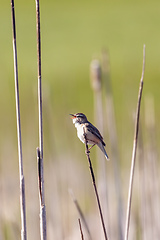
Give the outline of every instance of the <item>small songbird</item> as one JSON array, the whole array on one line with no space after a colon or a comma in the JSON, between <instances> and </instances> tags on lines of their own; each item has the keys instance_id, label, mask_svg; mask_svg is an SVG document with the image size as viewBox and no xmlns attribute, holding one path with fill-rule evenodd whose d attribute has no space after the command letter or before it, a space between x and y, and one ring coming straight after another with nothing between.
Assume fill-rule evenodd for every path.
<instances>
[{"instance_id":1,"label":"small songbird","mask_svg":"<svg viewBox=\"0 0 160 240\"><path fill-rule=\"evenodd\" d=\"M75 114L70 114L73 121L73 123L77 129L77 135L80 140L85 144L84 133L86 134L86 138L88 142L88 144L89 144L93 145L89 148L90 150L93 146L97 145L101 150L104 154L107 160L109 160L109 158L104 147L105 147L106 144L104 143L103 138L98 129L94 126L88 121L86 116L82 113L79 113Z\"/></svg>"}]
</instances>

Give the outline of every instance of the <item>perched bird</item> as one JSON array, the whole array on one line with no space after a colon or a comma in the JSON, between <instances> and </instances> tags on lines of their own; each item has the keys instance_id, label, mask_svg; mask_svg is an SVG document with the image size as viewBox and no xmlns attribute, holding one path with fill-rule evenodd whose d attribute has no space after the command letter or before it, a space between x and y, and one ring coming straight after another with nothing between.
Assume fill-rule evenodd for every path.
<instances>
[{"instance_id":1,"label":"perched bird","mask_svg":"<svg viewBox=\"0 0 160 240\"><path fill-rule=\"evenodd\" d=\"M104 154L107 160L109 160L109 158L104 147L106 145L103 140L103 138L98 129L94 126L88 121L86 116L82 113L79 113L75 114L70 114L73 121L73 123L77 129L77 135L80 140L85 144L84 133L86 134L86 138L88 142L88 144L89 144L93 145L89 148L90 150L93 146L97 145L101 150Z\"/></svg>"}]
</instances>

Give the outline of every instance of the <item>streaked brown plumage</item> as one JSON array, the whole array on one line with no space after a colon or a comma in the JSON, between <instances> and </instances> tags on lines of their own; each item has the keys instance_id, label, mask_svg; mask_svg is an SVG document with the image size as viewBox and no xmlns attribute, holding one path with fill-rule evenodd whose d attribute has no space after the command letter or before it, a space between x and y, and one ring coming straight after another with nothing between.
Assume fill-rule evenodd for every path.
<instances>
[{"instance_id":1,"label":"streaked brown plumage","mask_svg":"<svg viewBox=\"0 0 160 240\"><path fill-rule=\"evenodd\" d=\"M104 147L107 145L104 142L103 138L98 129L94 126L88 121L86 116L82 113L78 113L76 114L70 114L73 121L73 123L77 129L77 134L80 140L84 143L85 143L84 135L84 131L85 132L88 143L94 145L91 148L95 145L97 145L101 150L104 154L107 160L109 160L109 158Z\"/></svg>"}]
</instances>

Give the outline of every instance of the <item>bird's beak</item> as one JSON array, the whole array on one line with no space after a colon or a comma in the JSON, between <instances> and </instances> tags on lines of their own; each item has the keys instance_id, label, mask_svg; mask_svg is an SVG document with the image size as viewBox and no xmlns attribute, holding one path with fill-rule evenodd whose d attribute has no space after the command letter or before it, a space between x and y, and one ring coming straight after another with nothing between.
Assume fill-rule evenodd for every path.
<instances>
[{"instance_id":1,"label":"bird's beak","mask_svg":"<svg viewBox=\"0 0 160 240\"><path fill-rule=\"evenodd\" d=\"M73 114L68 114L71 115L71 119L73 119L77 117Z\"/></svg>"}]
</instances>

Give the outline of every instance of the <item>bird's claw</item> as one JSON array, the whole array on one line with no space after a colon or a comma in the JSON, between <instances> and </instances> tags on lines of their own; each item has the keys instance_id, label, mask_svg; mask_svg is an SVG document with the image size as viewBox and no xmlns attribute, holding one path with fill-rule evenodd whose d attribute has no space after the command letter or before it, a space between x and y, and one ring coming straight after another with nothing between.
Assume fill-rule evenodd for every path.
<instances>
[{"instance_id":1,"label":"bird's claw","mask_svg":"<svg viewBox=\"0 0 160 240\"><path fill-rule=\"evenodd\" d=\"M87 150L85 151L86 155L90 153L90 152L91 151Z\"/></svg>"}]
</instances>

